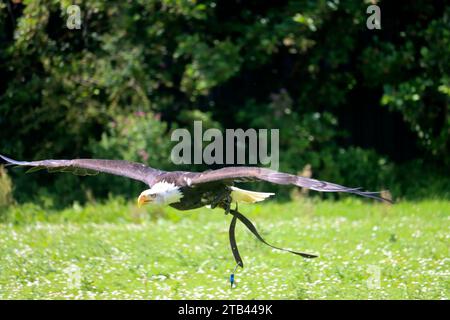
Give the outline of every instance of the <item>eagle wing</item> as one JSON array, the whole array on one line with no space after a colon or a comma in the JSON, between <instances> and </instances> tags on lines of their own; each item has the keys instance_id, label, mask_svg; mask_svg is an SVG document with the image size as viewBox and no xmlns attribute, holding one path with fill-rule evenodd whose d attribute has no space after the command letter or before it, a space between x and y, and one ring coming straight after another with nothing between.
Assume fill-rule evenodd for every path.
<instances>
[{"instance_id":1,"label":"eagle wing","mask_svg":"<svg viewBox=\"0 0 450 320\"><path fill-rule=\"evenodd\" d=\"M266 168L252 167L226 167L221 169L207 171L200 173L186 172L177 179L179 184L186 185L193 185L217 181L243 182L246 181L265 181L282 185L292 185L322 192L342 192L356 194L362 196L384 201L391 202L391 200L380 197L378 192L372 192L362 191L361 188L350 188L337 184L299 176L272 170Z\"/></svg>"},{"instance_id":2,"label":"eagle wing","mask_svg":"<svg viewBox=\"0 0 450 320\"><path fill-rule=\"evenodd\" d=\"M46 169L50 172L70 172L79 175L94 175L100 172L126 177L143 182L151 186L153 185L157 176L163 172L140 163L130 162L122 160L90 159L55 160L27 161L17 161L4 156L0 154L0 158L6 161L8 165L31 167L27 172L34 172L42 169Z\"/></svg>"}]
</instances>

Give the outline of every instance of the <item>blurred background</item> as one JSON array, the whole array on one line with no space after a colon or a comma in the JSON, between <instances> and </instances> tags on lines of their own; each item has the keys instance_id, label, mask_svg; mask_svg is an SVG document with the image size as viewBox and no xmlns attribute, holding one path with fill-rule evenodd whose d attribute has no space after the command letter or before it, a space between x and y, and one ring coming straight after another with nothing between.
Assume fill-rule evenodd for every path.
<instances>
[{"instance_id":1,"label":"blurred background","mask_svg":"<svg viewBox=\"0 0 450 320\"><path fill-rule=\"evenodd\" d=\"M143 162L157 168L204 170L201 166L179 168L170 162L170 132L176 128L190 128L194 120L203 120L204 127L227 128L280 128L280 170L372 190L389 189L395 199L449 198L450 192L450 115L448 110L450 95L450 7L443 1L399 1L213 0L209 1L163 0L112 1L2 0L0 6L0 153L18 159L78 158L83 157L122 159ZM144 187L133 181L104 175L82 178L68 174L23 174L23 170L5 170L0 167L0 201L3 205L16 202L35 201L47 206L65 206L76 201L81 203L121 194L133 199ZM366 28L367 6L377 4L381 9L381 30ZM80 29L69 29L67 7L79 4L82 24ZM284 188L281 195L286 199L292 196L291 190Z\"/></svg>"}]
</instances>

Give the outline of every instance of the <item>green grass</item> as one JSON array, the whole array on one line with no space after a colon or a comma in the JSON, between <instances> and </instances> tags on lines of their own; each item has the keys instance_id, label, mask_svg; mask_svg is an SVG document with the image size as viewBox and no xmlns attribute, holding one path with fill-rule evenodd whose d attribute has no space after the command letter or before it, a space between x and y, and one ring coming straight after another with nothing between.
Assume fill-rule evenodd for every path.
<instances>
[{"instance_id":1,"label":"green grass","mask_svg":"<svg viewBox=\"0 0 450 320\"><path fill-rule=\"evenodd\" d=\"M443 201L401 202L392 206L349 199L338 202L324 201L304 201L281 204L273 203L251 206L241 206L241 211L253 221L266 239L276 245L318 254L319 258L307 260L294 255L273 250L261 244L238 221L237 242L246 267L236 273L237 287L231 290L227 279L235 264L228 244L228 228L231 217L218 210L205 209L188 212L149 207L141 210L119 199L113 199L107 204L94 204L83 207L76 205L59 213L30 205L17 206L1 213L0 236L0 299L7 299L201 299L449 299L450 260L449 253L450 221L450 203ZM378 271L380 276L379 287L375 279Z\"/></svg>"}]
</instances>

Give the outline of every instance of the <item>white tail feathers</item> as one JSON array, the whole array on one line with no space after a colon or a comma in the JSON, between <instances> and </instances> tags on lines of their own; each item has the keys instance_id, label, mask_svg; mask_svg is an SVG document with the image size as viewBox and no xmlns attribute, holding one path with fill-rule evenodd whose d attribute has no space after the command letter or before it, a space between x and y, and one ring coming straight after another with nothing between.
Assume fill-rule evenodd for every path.
<instances>
[{"instance_id":1,"label":"white tail feathers","mask_svg":"<svg viewBox=\"0 0 450 320\"><path fill-rule=\"evenodd\" d=\"M262 201L267 198L275 194L271 193L257 192L245 190L235 187L230 187L232 191L231 193L232 201L234 202L249 203L253 203Z\"/></svg>"}]
</instances>

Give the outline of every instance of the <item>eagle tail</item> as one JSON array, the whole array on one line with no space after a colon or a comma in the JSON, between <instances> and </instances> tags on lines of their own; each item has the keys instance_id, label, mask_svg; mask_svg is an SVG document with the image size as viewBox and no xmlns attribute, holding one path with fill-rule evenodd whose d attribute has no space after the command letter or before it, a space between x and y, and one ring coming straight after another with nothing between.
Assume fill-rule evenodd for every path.
<instances>
[{"instance_id":1,"label":"eagle tail","mask_svg":"<svg viewBox=\"0 0 450 320\"><path fill-rule=\"evenodd\" d=\"M257 192L241 189L234 186L230 187L232 191L231 192L232 201L234 202L249 203L253 203L262 201L271 196L275 194L273 193Z\"/></svg>"}]
</instances>

